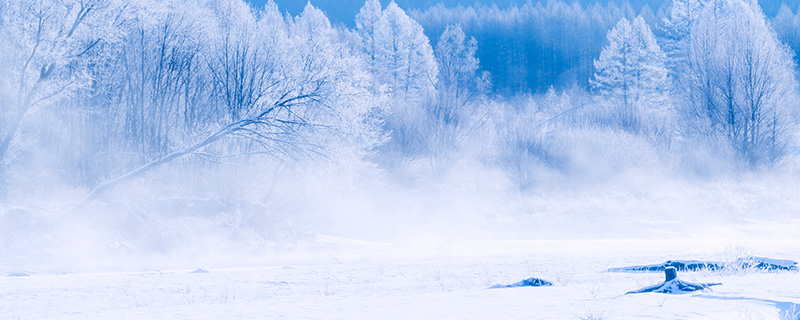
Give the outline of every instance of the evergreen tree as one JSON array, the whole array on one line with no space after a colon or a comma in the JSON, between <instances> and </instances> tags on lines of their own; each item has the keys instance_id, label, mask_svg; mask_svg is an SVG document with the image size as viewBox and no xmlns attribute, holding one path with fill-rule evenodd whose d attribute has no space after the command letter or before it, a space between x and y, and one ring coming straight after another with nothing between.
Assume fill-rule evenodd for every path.
<instances>
[{"instance_id":1,"label":"evergreen tree","mask_svg":"<svg viewBox=\"0 0 800 320\"><path fill-rule=\"evenodd\" d=\"M364 56L370 70L379 84L386 85L393 95L419 101L432 92L438 71L429 39L425 35L421 26L393 1L383 11L378 0L367 0L356 17L356 29L361 42L361 52Z\"/></svg>"},{"instance_id":2,"label":"evergreen tree","mask_svg":"<svg viewBox=\"0 0 800 320\"><path fill-rule=\"evenodd\" d=\"M691 26L697 18L701 4L700 0L673 0L668 19L664 19L664 50L668 56L667 66L674 72L679 60L685 59L686 52L681 50L685 47L685 41L689 35Z\"/></svg>"},{"instance_id":3,"label":"evergreen tree","mask_svg":"<svg viewBox=\"0 0 800 320\"><path fill-rule=\"evenodd\" d=\"M641 17L637 17L632 24L626 19L622 18L607 36L609 44L604 48L595 64L596 73L591 81L592 86L600 95L617 102L628 116L633 116L633 120L644 114L651 114L662 109L667 101L663 91L668 88L667 77L667 71L664 65L665 57L649 28ZM635 121L629 125L636 125Z\"/></svg>"},{"instance_id":4,"label":"evergreen tree","mask_svg":"<svg viewBox=\"0 0 800 320\"><path fill-rule=\"evenodd\" d=\"M435 98L438 69L431 45L421 26L393 1L382 11L378 0L367 0L356 18L356 30L361 41L360 51L380 92L386 93L386 104L383 127L385 132L390 136L390 141L381 148L384 159L405 161L417 157L422 153L425 139L427 135L425 125L426 104L430 104Z\"/></svg>"},{"instance_id":5,"label":"evergreen tree","mask_svg":"<svg viewBox=\"0 0 800 320\"><path fill-rule=\"evenodd\" d=\"M422 28L416 21L412 19L393 1L387 7L384 14L388 27L388 40L384 42L386 46L388 68L384 71L389 75L390 84L393 92L402 95L409 95L414 98L423 96L432 90L437 76L437 67L429 40L425 35Z\"/></svg>"},{"instance_id":6,"label":"evergreen tree","mask_svg":"<svg viewBox=\"0 0 800 320\"><path fill-rule=\"evenodd\" d=\"M440 37L436 49L436 59L439 70L438 86L439 100L437 113L439 118L446 122L455 121L457 110L461 109L479 93L480 80L476 75L479 62L475 55L477 48L477 42L473 37L468 40L460 26L449 26Z\"/></svg>"},{"instance_id":7,"label":"evergreen tree","mask_svg":"<svg viewBox=\"0 0 800 320\"><path fill-rule=\"evenodd\" d=\"M379 0L367 0L356 16L356 29L360 38L362 53L364 53L371 72L375 75L379 73L378 67L385 62L385 46L381 44L388 36L386 32L387 23L382 13L382 9Z\"/></svg>"}]
</instances>

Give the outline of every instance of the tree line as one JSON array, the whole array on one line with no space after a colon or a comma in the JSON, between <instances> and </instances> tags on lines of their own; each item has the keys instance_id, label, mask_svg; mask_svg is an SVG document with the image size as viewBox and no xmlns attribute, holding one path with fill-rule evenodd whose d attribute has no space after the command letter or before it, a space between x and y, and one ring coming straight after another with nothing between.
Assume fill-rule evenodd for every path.
<instances>
[{"instance_id":1,"label":"tree line","mask_svg":"<svg viewBox=\"0 0 800 320\"><path fill-rule=\"evenodd\" d=\"M410 14L393 2L384 8L378 0L367 0L355 17L355 29L332 25L324 13L309 3L298 16L284 15L272 0L263 7L252 7L239 0L182 0L135 2L116 0L0 1L0 117L0 176L4 198L28 194L46 182L86 191L83 199L90 200L124 182L148 176L166 167L198 173L219 172L230 165L258 167L323 161L358 171L385 171L394 177L425 172L441 177L464 159L503 170L520 189L541 181L543 172L580 173L599 162L623 167L668 154L674 163L691 162L698 149L710 148L735 166L757 169L779 163L794 145L797 96L793 51L782 40L796 19L783 8L772 26L757 3L743 0L674 0L671 6L654 13L647 5L638 13L612 2L587 8L554 0L507 9L440 6ZM586 153L602 154L617 150L606 158L586 159ZM195 175L185 183L209 184ZM623 153L631 156L630 164L620 160Z\"/></svg>"}]
</instances>

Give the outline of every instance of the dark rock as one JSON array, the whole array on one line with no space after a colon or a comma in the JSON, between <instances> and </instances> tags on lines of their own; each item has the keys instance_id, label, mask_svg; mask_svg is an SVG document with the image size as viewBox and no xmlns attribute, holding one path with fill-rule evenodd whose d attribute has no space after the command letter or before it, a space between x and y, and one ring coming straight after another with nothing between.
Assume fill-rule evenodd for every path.
<instances>
[{"instance_id":1,"label":"dark rock","mask_svg":"<svg viewBox=\"0 0 800 320\"><path fill-rule=\"evenodd\" d=\"M753 268L765 270L778 270L793 271L798 270L797 262L790 260L783 260L760 257L747 257L743 258L740 258L736 260L735 264L744 268Z\"/></svg>"},{"instance_id":2,"label":"dark rock","mask_svg":"<svg viewBox=\"0 0 800 320\"><path fill-rule=\"evenodd\" d=\"M550 282L542 279L534 278L530 278L508 285L495 285L489 288L504 288L525 287L529 287L550 286L554 285Z\"/></svg>"},{"instance_id":3,"label":"dark rock","mask_svg":"<svg viewBox=\"0 0 800 320\"><path fill-rule=\"evenodd\" d=\"M607 269L610 272L660 272L664 271L666 267L673 267L678 271L695 271L703 269L716 270L722 269L725 265L719 262L691 260L669 260L661 264L657 264L633 266Z\"/></svg>"}]
</instances>

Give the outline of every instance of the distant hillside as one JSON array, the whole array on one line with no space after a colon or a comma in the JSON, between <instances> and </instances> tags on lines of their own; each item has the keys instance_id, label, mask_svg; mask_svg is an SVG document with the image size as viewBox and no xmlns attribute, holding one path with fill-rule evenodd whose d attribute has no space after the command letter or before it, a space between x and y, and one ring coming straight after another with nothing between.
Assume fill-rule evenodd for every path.
<instances>
[{"instance_id":1,"label":"distant hillside","mask_svg":"<svg viewBox=\"0 0 800 320\"><path fill-rule=\"evenodd\" d=\"M326 12L333 23L342 23L349 26L353 25L354 17L364 2L360 0L312 0L311 3ZM394 0L398 5L406 10L415 9L422 10L440 3L451 8L459 5L465 6L477 4L491 5L493 3L502 8L512 5L521 5L530 0ZM758 0L767 16L771 17L778 13L781 3L786 3L790 8L795 9L800 5L800 0ZM308 1L304 0L275 0L278 4L282 11L287 11L294 16L300 13ZM655 12L660 7L669 5L672 0L624 0L629 2L637 12L647 3ZM614 0L578 0L582 4L605 3ZM262 6L268 0L246 0L257 6ZM387 5L392 0L380 0L383 5ZM620 3L623 1L615 1Z\"/></svg>"}]
</instances>

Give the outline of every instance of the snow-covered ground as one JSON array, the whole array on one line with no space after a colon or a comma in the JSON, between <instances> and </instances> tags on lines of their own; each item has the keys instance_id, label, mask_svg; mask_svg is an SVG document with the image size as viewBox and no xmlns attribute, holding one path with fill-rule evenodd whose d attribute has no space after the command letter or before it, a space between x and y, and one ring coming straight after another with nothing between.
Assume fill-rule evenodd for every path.
<instances>
[{"instance_id":1,"label":"snow-covered ground","mask_svg":"<svg viewBox=\"0 0 800 320\"><path fill-rule=\"evenodd\" d=\"M430 238L403 244L374 243L319 235L316 240L304 246L259 257L237 266L231 261L212 261L182 269L160 270L132 267L127 271L101 272L52 266L20 270L0 265L3 275L24 272L30 276L0 276L0 319L508 319L800 319L800 272L729 271L680 272L679 277L692 282L722 282L711 291L680 295L668 295L653 293L625 295L627 291L663 281L663 273L611 273L603 271L611 267L662 262L671 259L731 260L748 254L800 261L800 243L796 240L718 240L696 239L664 240L519 240L459 242ZM552 281L555 286L496 289L487 289L490 285L511 283L530 277L538 277ZM208 273L191 273L195 268L204 268Z\"/></svg>"}]
</instances>

